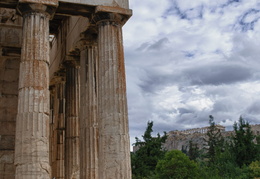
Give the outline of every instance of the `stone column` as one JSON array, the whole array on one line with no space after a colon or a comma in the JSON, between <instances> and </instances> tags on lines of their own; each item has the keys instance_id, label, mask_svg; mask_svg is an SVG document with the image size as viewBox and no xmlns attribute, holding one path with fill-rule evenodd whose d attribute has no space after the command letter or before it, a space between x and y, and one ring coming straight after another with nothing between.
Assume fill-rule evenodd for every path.
<instances>
[{"instance_id":1,"label":"stone column","mask_svg":"<svg viewBox=\"0 0 260 179\"><path fill-rule=\"evenodd\" d=\"M80 167L80 179L99 179L98 174L98 134L97 111L97 47L95 43L90 43L81 49L80 59L81 71L80 69L81 81L81 98L80 121L80 130L81 134L80 139L80 152L81 156Z\"/></svg>"},{"instance_id":2,"label":"stone column","mask_svg":"<svg viewBox=\"0 0 260 179\"><path fill-rule=\"evenodd\" d=\"M95 21L98 27L98 82L98 108L99 142L99 178L106 179L131 179L130 151L129 133L128 124L128 114L127 110L126 89L124 57L122 34L122 23L125 17L116 13L108 13L98 12L95 17Z\"/></svg>"},{"instance_id":3,"label":"stone column","mask_svg":"<svg viewBox=\"0 0 260 179\"><path fill-rule=\"evenodd\" d=\"M23 37L21 57L19 80L18 109L16 125L15 154L16 179L46 179L50 178L49 147L49 100L50 96L48 88L49 88L49 22L50 16L49 12L52 12L54 8L44 5L44 0L39 4L22 4L23 0L20 0L18 7L23 16Z\"/></svg>"},{"instance_id":4,"label":"stone column","mask_svg":"<svg viewBox=\"0 0 260 179\"><path fill-rule=\"evenodd\" d=\"M65 139L65 81L64 77L60 75L55 77L55 83L53 86L52 94L53 98L52 104L53 112L51 119L50 132L51 138L50 142L51 146L51 157L52 177L54 177L57 179L64 179L65 174L64 165L64 161Z\"/></svg>"},{"instance_id":5,"label":"stone column","mask_svg":"<svg viewBox=\"0 0 260 179\"><path fill-rule=\"evenodd\" d=\"M79 89L79 66L78 62L74 60L75 61L66 61L66 65L65 63L66 69L66 109L65 132L65 136L66 134L65 143L65 179L79 179L79 168L79 114L79 94L80 90Z\"/></svg>"}]
</instances>

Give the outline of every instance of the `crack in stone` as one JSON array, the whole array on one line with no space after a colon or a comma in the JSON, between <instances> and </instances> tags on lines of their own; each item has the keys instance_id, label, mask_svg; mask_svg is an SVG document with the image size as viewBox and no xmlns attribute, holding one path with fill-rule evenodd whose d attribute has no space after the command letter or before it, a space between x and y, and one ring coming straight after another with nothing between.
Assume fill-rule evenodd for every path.
<instances>
[{"instance_id":1,"label":"crack in stone","mask_svg":"<svg viewBox=\"0 0 260 179\"><path fill-rule=\"evenodd\" d=\"M48 165L49 164L44 163L40 163L40 167L44 170L49 174L50 174L49 170L47 169L49 168Z\"/></svg>"}]
</instances>

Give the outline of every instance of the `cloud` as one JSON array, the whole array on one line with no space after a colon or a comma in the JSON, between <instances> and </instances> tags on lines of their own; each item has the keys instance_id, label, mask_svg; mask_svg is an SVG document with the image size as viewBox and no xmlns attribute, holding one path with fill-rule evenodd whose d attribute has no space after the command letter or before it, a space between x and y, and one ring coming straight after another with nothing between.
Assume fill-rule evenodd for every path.
<instances>
[{"instance_id":1,"label":"cloud","mask_svg":"<svg viewBox=\"0 0 260 179\"><path fill-rule=\"evenodd\" d=\"M258 22L260 18L260 10L256 9L250 9L244 13L238 20L238 22L237 26L234 27L240 28L241 32L242 31L254 30L255 24L258 23Z\"/></svg>"},{"instance_id":2,"label":"cloud","mask_svg":"<svg viewBox=\"0 0 260 179\"><path fill-rule=\"evenodd\" d=\"M255 115L253 114L257 115L260 115L260 107L259 109L260 103L260 99L256 99L247 109L247 113Z\"/></svg>"},{"instance_id":3,"label":"cloud","mask_svg":"<svg viewBox=\"0 0 260 179\"><path fill-rule=\"evenodd\" d=\"M145 129L148 120L154 121L154 133L165 131L176 130L208 126L208 116L213 115L217 123L232 129L232 125L241 115L252 123L260 123L260 116L258 108L260 104L258 99L260 88L260 22L260 3L256 0L220 0L216 1L204 0L163 0L159 1L153 0L131 0L130 5L134 13L124 27L125 58L127 77L128 106L131 138L132 143L135 136L141 136Z\"/></svg>"},{"instance_id":4,"label":"cloud","mask_svg":"<svg viewBox=\"0 0 260 179\"><path fill-rule=\"evenodd\" d=\"M222 63L218 63L214 64L210 63L212 64L203 65L201 66L199 65L193 68L189 68L189 69L184 71L183 73L187 75L190 80L192 85L213 85L230 84L244 81L250 78L252 75L249 68L245 65L243 66L239 64Z\"/></svg>"}]
</instances>

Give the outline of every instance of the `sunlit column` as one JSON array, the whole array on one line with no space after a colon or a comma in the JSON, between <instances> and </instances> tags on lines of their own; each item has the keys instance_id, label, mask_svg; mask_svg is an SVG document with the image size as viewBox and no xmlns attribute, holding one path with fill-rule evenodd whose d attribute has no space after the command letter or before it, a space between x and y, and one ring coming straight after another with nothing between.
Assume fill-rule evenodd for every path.
<instances>
[{"instance_id":1,"label":"sunlit column","mask_svg":"<svg viewBox=\"0 0 260 179\"><path fill-rule=\"evenodd\" d=\"M99 178L106 179L130 179L131 177L130 152L127 105L126 94L126 82L125 75L124 56L122 34L122 28L124 16L114 13L105 13L101 12L96 14L95 21L98 27L98 111L99 141L98 143L99 151L98 155L99 159Z\"/></svg>"},{"instance_id":2,"label":"sunlit column","mask_svg":"<svg viewBox=\"0 0 260 179\"><path fill-rule=\"evenodd\" d=\"M16 179L35 179L50 178L51 170L50 172L49 153L49 99L50 97L49 90L49 26L50 14L54 11L54 7L52 7L58 3L52 3L53 6L47 6L49 4L43 0L41 4L33 4L35 1L29 4L23 3L23 0L19 0L18 8L23 17L23 37L21 57L20 67L19 82L18 107L18 111L16 123L15 157L16 175Z\"/></svg>"},{"instance_id":3,"label":"sunlit column","mask_svg":"<svg viewBox=\"0 0 260 179\"><path fill-rule=\"evenodd\" d=\"M80 58L80 64L81 68L80 72L81 78L81 93L80 126L80 130L81 134L80 139L80 146L81 144L80 151L81 158L80 169L80 178L85 179L99 179L98 174L98 133L97 110L97 89L98 91L97 82L97 48L96 43L92 40L90 41L86 40L82 41L83 45L81 49Z\"/></svg>"}]
</instances>

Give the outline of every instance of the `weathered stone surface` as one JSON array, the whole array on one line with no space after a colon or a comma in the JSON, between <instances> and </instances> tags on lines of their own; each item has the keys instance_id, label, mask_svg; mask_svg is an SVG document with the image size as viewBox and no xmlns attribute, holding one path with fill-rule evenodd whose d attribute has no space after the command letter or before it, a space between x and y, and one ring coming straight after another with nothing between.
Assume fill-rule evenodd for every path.
<instances>
[{"instance_id":1,"label":"weathered stone surface","mask_svg":"<svg viewBox=\"0 0 260 179\"><path fill-rule=\"evenodd\" d=\"M93 6L103 5L104 6L111 6L116 7L127 8L125 9L129 8L129 5L128 0L104 0L106 1L102 0L60 0L58 1L65 2L76 3L85 4Z\"/></svg>"},{"instance_id":2,"label":"weathered stone surface","mask_svg":"<svg viewBox=\"0 0 260 179\"><path fill-rule=\"evenodd\" d=\"M14 146L15 142L14 143L15 139L15 136L13 135L0 135L0 150L14 150Z\"/></svg>"},{"instance_id":3,"label":"weathered stone surface","mask_svg":"<svg viewBox=\"0 0 260 179\"><path fill-rule=\"evenodd\" d=\"M122 27L121 22L118 22L118 15L114 14L101 14L103 16L96 18L102 20L97 22L98 26L98 56L99 60L98 67L98 105L99 145L99 178L106 179L127 179L131 178L130 152L129 141L128 116L127 112L126 89L125 75L124 58L122 35ZM105 16L105 20L101 19ZM110 20L106 18L110 16Z\"/></svg>"},{"instance_id":4,"label":"weathered stone surface","mask_svg":"<svg viewBox=\"0 0 260 179\"><path fill-rule=\"evenodd\" d=\"M13 29L17 29L17 28L21 29L22 22L22 18L20 17L16 14L16 10L15 9L3 8L0 7L0 25L4 27L7 26L15 28ZM19 36L19 39L21 39L21 36Z\"/></svg>"},{"instance_id":5,"label":"weathered stone surface","mask_svg":"<svg viewBox=\"0 0 260 179\"><path fill-rule=\"evenodd\" d=\"M5 23L11 20L11 22L15 14L15 10L4 8L0 8L0 23Z\"/></svg>"},{"instance_id":6,"label":"weathered stone surface","mask_svg":"<svg viewBox=\"0 0 260 179\"><path fill-rule=\"evenodd\" d=\"M2 128L1 134L4 135L14 135L15 131L15 122L11 121L1 121L0 124L0 126L5 126L5 128Z\"/></svg>"},{"instance_id":7,"label":"weathered stone surface","mask_svg":"<svg viewBox=\"0 0 260 179\"><path fill-rule=\"evenodd\" d=\"M122 26L131 15L131 10L128 9L128 0L60 0L60 8L57 0L7 0L0 2L0 177L4 179L44 179L51 178L62 179L66 178L73 179L95 179L131 179L131 173L125 83L125 75L122 40ZM81 91L79 95L79 68L68 68L66 87L62 66L67 56L81 55ZM97 37L97 28L99 37L97 48L97 41L90 43L89 38ZM87 42L78 46L77 42L82 38ZM52 94L49 93L50 79L53 79L51 84ZM53 34L50 43L49 28ZM80 120L80 131L79 128L79 111L81 105ZM5 10L1 7L9 7ZM48 22L52 24L51 29Z\"/></svg>"},{"instance_id":8,"label":"weathered stone surface","mask_svg":"<svg viewBox=\"0 0 260 179\"><path fill-rule=\"evenodd\" d=\"M62 179L64 179L65 175L65 166L64 162L65 146L65 81L65 77L61 76L57 76L55 82L56 80L56 84L52 87L51 112L52 111L51 115L50 132L50 145L51 143L50 151L50 156L52 171L51 178Z\"/></svg>"},{"instance_id":9,"label":"weathered stone surface","mask_svg":"<svg viewBox=\"0 0 260 179\"><path fill-rule=\"evenodd\" d=\"M1 25L0 32L0 43L3 45L10 45L8 46L12 45L16 47L21 47L22 37L21 39L22 30L20 26L14 27L15 26L5 25Z\"/></svg>"},{"instance_id":10,"label":"weathered stone surface","mask_svg":"<svg viewBox=\"0 0 260 179\"><path fill-rule=\"evenodd\" d=\"M58 4L58 0L19 0L19 3L26 3L30 4L28 3L38 4L42 4L46 5L57 6Z\"/></svg>"},{"instance_id":11,"label":"weathered stone surface","mask_svg":"<svg viewBox=\"0 0 260 179\"><path fill-rule=\"evenodd\" d=\"M7 37L6 39L5 33L0 33L1 38L0 45L0 179L14 179L15 175L14 157L15 139L15 130L17 110L18 96L17 98L18 90L18 85L19 69L20 57L15 57L10 56L6 57L7 52L5 47L1 48L2 45L9 45L9 47L17 45L9 42ZM8 24L14 25L16 23L9 19L13 17L15 11L6 10L5 12L12 12L10 13L3 13L3 11L0 7L0 31L6 28ZM7 55L10 55L9 51ZM17 26L14 27L16 30ZM21 39L21 37L18 38Z\"/></svg>"},{"instance_id":12,"label":"weathered stone surface","mask_svg":"<svg viewBox=\"0 0 260 179\"><path fill-rule=\"evenodd\" d=\"M18 85L17 81L7 82L9 81L3 81L2 90L3 95L9 95L7 96L11 95L15 95L17 96L18 94L18 90L17 92L18 86Z\"/></svg>"},{"instance_id":13,"label":"weathered stone surface","mask_svg":"<svg viewBox=\"0 0 260 179\"><path fill-rule=\"evenodd\" d=\"M80 177L80 173L79 150L79 108L80 98L79 94L80 90L80 86L79 65L77 61L67 61L66 64L66 108L65 131L65 135L66 133L65 142L65 179L79 179Z\"/></svg>"},{"instance_id":14,"label":"weathered stone surface","mask_svg":"<svg viewBox=\"0 0 260 179\"><path fill-rule=\"evenodd\" d=\"M99 179L98 174L98 129L97 106L97 89L98 91L97 84L97 47L95 43L91 43L82 49L80 59L81 69L81 91L80 98L81 96L80 115L80 142L81 146L80 151L81 156L80 169L80 178L89 179L87 178L95 179Z\"/></svg>"},{"instance_id":15,"label":"weathered stone surface","mask_svg":"<svg viewBox=\"0 0 260 179\"><path fill-rule=\"evenodd\" d=\"M49 35L48 31L49 27L49 17L46 13L37 11L38 12L31 12L24 15L23 38L23 44L21 58L19 82L18 111L16 125L15 157L16 173L16 179L25 179L50 178L49 151L49 89L48 91L49 83L49 73L48 69L49 59Z\"/></svg>"},{"instance_id":16,"label":"weathered stone surface","mask_svg":"<svg viewBox=\"0 0 260 179\"><path fill-rule=\"evenodd\" d=\"M0 150L0 178L3 179L14 179L15 177L14 173L15 169L14 162L14 152L11 150Z\"/></svg>"},{"instance_id":17,"label":"weathered stone surface","mask_svg":"<svg viewBox=\"0 0 260 179\"><path fill-rule=\"evenodd\" d=\"M75 53L75 48L74 44L77 42L80 37L80 34L86 30L88 28L89 24L88 19L84 17L72 17L74 16L64 19L59 32L59 35L57 35L52 43L52 47L50 53L50 60L51 58L50 65L50 78L53 78L55 73L60 66L60 64L64 63L64 59L66 59L66 54L69 55L73 54L74 51Z\"/></svg>"},{"instance_id":18,"label":"weathered stone surface","mask_svg":"<svg viewBox=\"0 0 260 179\"><path fill-rule=\"evenodd\" d=\"M5 69L10 69L15 70L13 69L19 70L20 58L7 58L7 59L5 63ZM12 76L15 76L15 80L16 78L18 81L19 75L16 76L16 74Z\"/></svg>"},{"instance_id":19,"label":"weathered stone surface","mask_svg":"<svg viewBox=\"0 0 260 179\"><path fill-rule=\"evenodd\" d=\"M5 122L10 121L15 122L17 113L17 104L18 100L17 96L10 96L2 93L2 96L0 98L0 113L1 117L0 118L0 122ZM5 127L3 127L3 130L1 127L0 134L1 135L2 135ZM15 123L14 124L15 126Z\"/></svg>"}]
</instances>

